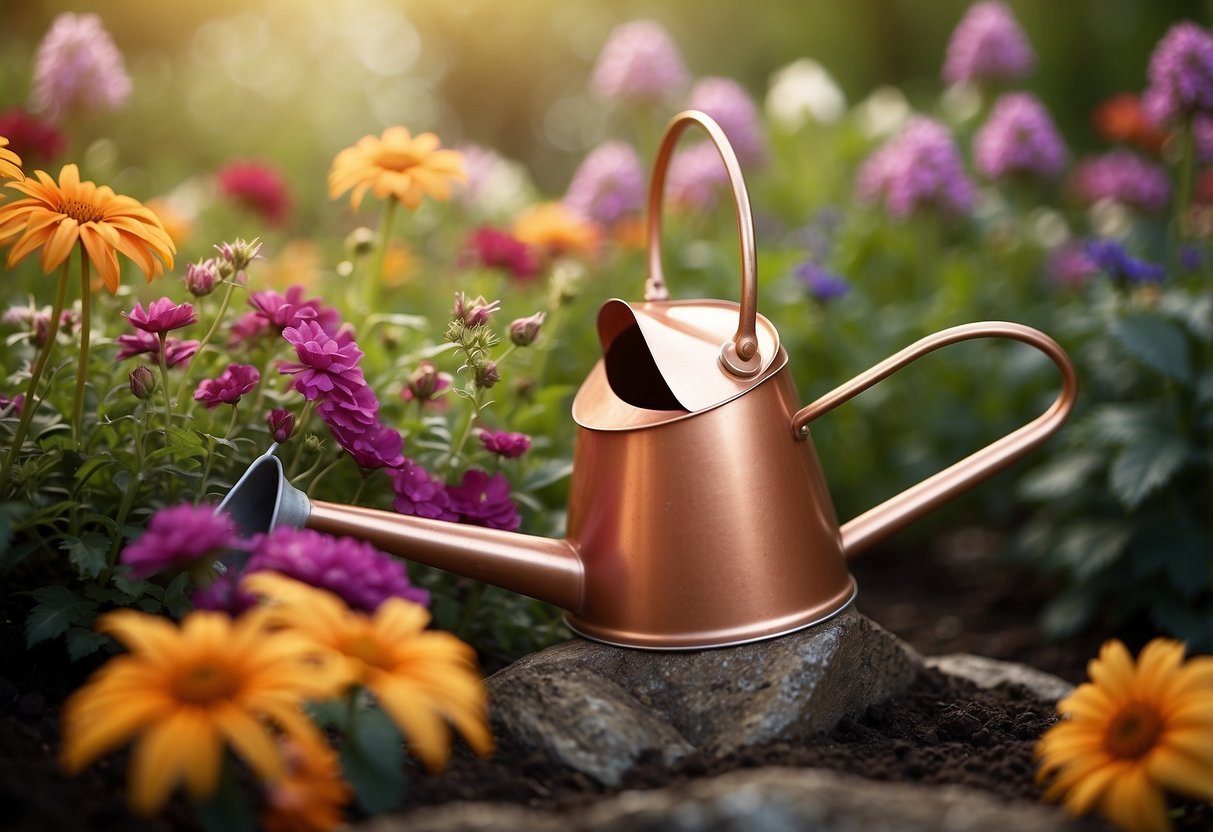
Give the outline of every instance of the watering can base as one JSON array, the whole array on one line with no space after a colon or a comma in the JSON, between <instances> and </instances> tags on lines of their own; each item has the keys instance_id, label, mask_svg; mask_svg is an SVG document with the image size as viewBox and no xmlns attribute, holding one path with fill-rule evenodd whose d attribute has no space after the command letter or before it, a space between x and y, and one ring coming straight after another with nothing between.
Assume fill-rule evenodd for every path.
<instances>
[{"instance_id":1,"label":"watering can base","mask_svg":"<svg viewBox=\"0 0 1213 832\"><path fill-rule=\"evenodd\" d=\"M736 646L781 637L827 621L851 607L859 593L854 578L848 575L848 584L844 591L822 603L786 616L743 625L702 632L655 633L600 626L579 619L570 613L564 613L565 624L576 634L590 640L618 647L659 651L687 651Z\"/></svg>"}]
</instances>

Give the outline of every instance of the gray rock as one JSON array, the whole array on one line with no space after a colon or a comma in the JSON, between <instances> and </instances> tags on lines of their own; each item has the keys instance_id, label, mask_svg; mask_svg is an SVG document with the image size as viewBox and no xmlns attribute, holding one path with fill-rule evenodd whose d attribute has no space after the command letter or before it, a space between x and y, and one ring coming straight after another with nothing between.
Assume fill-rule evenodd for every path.
<instances>
[{"instance_id":1,"label":"gray rock","mask_svg":"<svg viewBox=\"0 0 1213 832\"><path fill-rule=\"evenodd\" d=\"M926 658L926 665L947 674L968 680L982 688L992 688L1002 684L1016 684L1027 688L1040 699L1055 702L1069 695L1075 689L1074 685L1054 675L1021 663L1007 662L970 654L959 653Z\"/></svg>"},{"instance_id":2,"label":"gray rock","mask_svg":"<svg viewBox=\"0 0 1213 832\"><path fill-rule=\"evenodd\" d=\"M797 740L834 726L843 716L859 712L906 689L923 666L920 657L891 634L852 610L821 624L777 639L734 647L688 652L635 651L576 639L525 658L488 679L494 729L499 738L543 751L607 785L616 785L623 772L646 750L657 749L670 761L693 748L716 754L775 739Z\"/></svg>"},{"instance_id":3,"label":"gray rock","mask_svg":"<svg viewBox=\"0 0 1213 832\"><path fill-rule=\"evenodd\" d=\"M365 832L632 832L796 832L807 829L835 832L1001 832L1065 830L1069 826L1063 814L1054 809L1023 803L1005 803L978 791L959 787L932 788L914 785L871 781L818 769L767 768L739 771L652 791L630 791L606 798L587 808L571 810L535 810L498 804L461 804L423 810L401 817L382 817L359 828Z\"/></svg>"}]
</instances>

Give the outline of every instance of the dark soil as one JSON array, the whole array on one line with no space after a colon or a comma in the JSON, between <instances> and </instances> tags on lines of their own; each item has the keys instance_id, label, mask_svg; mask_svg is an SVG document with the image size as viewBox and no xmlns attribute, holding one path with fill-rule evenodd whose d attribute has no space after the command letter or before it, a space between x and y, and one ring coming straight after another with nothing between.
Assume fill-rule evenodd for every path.
<instances>
[{"instance_id":1,"label":"dark soil","mask_svg":"<svg viewBox=\"0 0 1213 832\"><path fill-rule=\"evenodd\" d=\"M814 766L879 780L972 786L1007 800L1039 800L1031 751L1036 739L1054 719L1051 706L1014 687L987 691L928 672L904 696L875 707L804 744L777 743L750 748L718 759L694 754L670 768L655 758L643 760L627 777L626 788L653 788L736 769L763 766ZM1085 678L1085 662L1097 653L1101 637L1092 634L1059 644L1048 643L1034 619L1050 587L1030 575L994 565L988 539L973 533L946 541L926 553L874 552L853 565L860 588L859 609L927 654L967 652L1028 663L1077 682ZM81 683L96 664L69 665L59 644L24 650L20 628L30 601L23 595L0 594L0 828L19 830L159 830L196 828L189 809L179 797L152 822L130 819L124 808L127 755L116 754L97 762L77 778L66 778L57 769L58 711L64 697ZM497 800L533 806L567 807L599 800L607 791L586 777L559 766L546 757L503 747L488 761L457 752L448 772L435 778L413 770L408 806L426 806L457 800ZM1176 826L1182 829L1213 829L1213 810L1189 807ZM1135 649L1149 636L1141 631L1126 638ZM1106 828L1092 820L1088 829Z\"/></svg>"}]
</instances>

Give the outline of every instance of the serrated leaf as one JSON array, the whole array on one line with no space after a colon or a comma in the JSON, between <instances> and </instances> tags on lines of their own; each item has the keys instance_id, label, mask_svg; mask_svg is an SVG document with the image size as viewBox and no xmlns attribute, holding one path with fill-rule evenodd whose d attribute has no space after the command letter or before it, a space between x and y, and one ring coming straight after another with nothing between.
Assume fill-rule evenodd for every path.
<instances>
[{"instance_id":1,"label":"serrated leaf","mask_svg":"<svg viewBox=\"0 0 1213 832\"><path fill-rule=\"evenodd\" d=\"M95 653L111 640L108 636L83 627L72 627L67 631L65 639L69 656L73 662L79 660Z\"/></svg>"},{"instance_id":2,"label":"serrated leaf","mask_svg":"<svg viewBox=\"0 0 1213 832\"><path fill-rule=\"evenodd\" d=\"M1130 442L1143 433L1164 433L1163 416L1154 408L1148 405L1128 404L1107 404L1095 407L1085 421L1084 426L1094 441L1118 446Z\"/></svg>"},{"instance_id":3,"label":"serrated leaf","mask_svg":"<svg viewBox=\"0 0 1213 832\"><path fill-rule=\"evenodd\" d=\"M63 634L72 626L89 626L95 617L96 607L94 603L62 586L52 586L34 590L31 594L38 602L28 615L25 624L26 644L31 647L43 641L55 638Z\"/></svg>"},{"instance_id":4,"label":"serrated leaf","mask_svg":"<svg viewBox=\"0 0 1213 832\"><path fill-rule=\"evenodd\" d=\"M404 740L394 723L378 707L358 710L352 729L352 736L347 735L340 754L341 771L354 791L357 802L363 810L372 815L393 810L402 803L405 790L404 763Z\"/></svg>"},{"instance_id":5,"label":"serrated leaf","mask_svg":"<svg viewBox=\"0 0 1213 832\"><path fill-rule=\"evenodd\" d=\"M66 536L59 548L68 553L69 560L76 568L81 578L95 579L107 565L111 541L109 537L92 531L82 537Z\"/></svg>"},{"instance_id":6,"label":"serrated leaf","mask_svg":"<svg viewBox=\"0 0 1213 832\"><path fill-rule=\"evenodd\" d=\"M1112 492L1123 505L1131 511L1137 508L1144 499L1168 483L1184 462L1188 448L1182 438L1172 435L1146 434L1139 437L1118 454L1109 471L1109 482Z\"/></svg>"},{"instance_id":7,"label":"serrated leaf","mask_svg":"<svg viewBox=\"0 0 1213 832\"><path fill-rule=\"evenodd\" d=\"M112 580L113 586L130 598L132 602L149 594L160 593L160 588L147 581L133 578L127 573L121 573L114 576Z\"/></svg>"},{"instance_id":8,"label":"serrated leaf","mask_svg":"<svg viewBox=\"0 0 1213 832\"><path fill-rule=\"evenodd\" d=\"M1062 455L1037 468L1021 479L1018 488L1020 495L1030 500L1045 501L1056 500L1073 494L1086 484L1089 478L1102 467L1105 460L1105 454L1092 451L1085 451Z\"/></svg>"},{"instance_id":9,"label":"serrated leaf","mask_svg":"<svg viewBox=\"0 0 1213 832\"><path fill-rule=\"evenodd\" d=\"M1125 549L1131 537L1130 526L1112 521L1083 521L1067 526L1062 532L1056 546L1056 554L1068 567L1077 581L1084 581L1103 571L1119 557Z\"/></svg>"},{"instance_id":10,"label":"serrated leaf","mask_svg":"<svg viewBox=\"0 0 1213 832\"><path fill-rule=\"evenodd\" d=\"M1110 332L1124 350L1139 361L1162 375L1185 384L1190 382L1192 375L1190 347L1184 333L1170 321L1159 316L1138 314L1117 320L1110 327Z\"/></svg>"}]
</instances>

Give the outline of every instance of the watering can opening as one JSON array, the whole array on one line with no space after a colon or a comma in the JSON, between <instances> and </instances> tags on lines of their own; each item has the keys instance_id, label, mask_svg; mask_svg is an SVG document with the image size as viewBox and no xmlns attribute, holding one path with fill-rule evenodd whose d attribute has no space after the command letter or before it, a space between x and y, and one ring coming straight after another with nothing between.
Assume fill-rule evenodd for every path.
<instances>
[{"instance_id":1,"label":"watering can opening","mask_svg":"<svg viewBox=\"0 0 1213 832\"><path fill-rule=\"evenodd\" d=\"M274 454L275 445L252 464L224 498L216 510L226 512L243 537L267 533L279 525L302 526L310 513L310 503L307 496L289 483L284 474L281 462Z\"/></svg>"}]
</instances>

